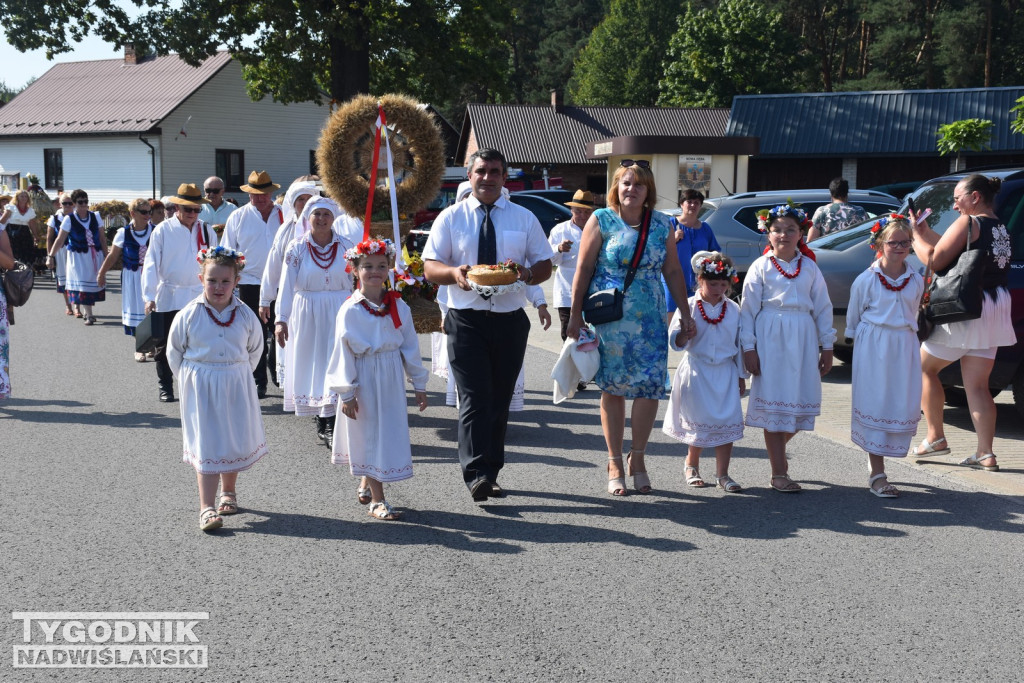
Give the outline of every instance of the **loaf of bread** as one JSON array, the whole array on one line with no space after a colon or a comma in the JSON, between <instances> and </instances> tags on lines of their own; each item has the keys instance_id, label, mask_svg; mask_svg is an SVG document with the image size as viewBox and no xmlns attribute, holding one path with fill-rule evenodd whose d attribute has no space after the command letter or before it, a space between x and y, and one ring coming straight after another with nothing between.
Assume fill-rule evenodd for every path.
<instances>
[{"instance_id":1,"label":"loaf of bread","mask_svg":"<svg viewBox=\"0 0 1024 683\"><path fill-rule=\"evenodd\" d=\"M518 278L518 272L514 266L500 264L498 265L477 265L472 267L467 274L468 279L477 284L483 286L489 286L506 285L514 283Z\"/></svg>"}]
</instances>

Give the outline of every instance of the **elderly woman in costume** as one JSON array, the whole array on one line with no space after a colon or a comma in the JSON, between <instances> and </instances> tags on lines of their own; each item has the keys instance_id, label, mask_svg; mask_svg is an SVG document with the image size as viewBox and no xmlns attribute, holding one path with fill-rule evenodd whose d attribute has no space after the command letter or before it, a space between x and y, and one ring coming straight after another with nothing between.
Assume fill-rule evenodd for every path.
<instances>
[{"instance_id":1,"label":"elderly woman in costume","mask_svg":"<svg viewBox=\"0 0 1024 683\"><path fill-rule=\"evenodd\" d=\"M107 252L107 245L102 220L97 212L90 212L88 196L84 190L76 189L70 194L75 206L73 213L68 211L61 225L60 232L48 252L47 267L55 267L55 254L68 242L67 263L67 289L69 301L85 308L84 323L92 326L97 321L91 310L94 304L105 300L105 291L98 281L99 268Z\"/></svg>"},{"instance_id":2,"label":"elderly woman in costume","mask_svg":"<svg viewBox=\"0 0 1024 683\"><path fill-rule=\"evenodd\" d=\"M28 191L22 190L14 194L14 202L6 205L3 209L3 214L0 218L0 223L5 225L15 259L24 263L31 268L35 262L36 254L35 242L39 227L39 222L35 211L31 204L31 197Z\"/></svg>"},{"instance_id":3,"label":"elderly woman in costume","mask_svg":"<svg viewBox=\"0 0 1024 683\"><path fill-rule=\"evenodd\" d=\"M352 290L353 282L344 253L349 246L331 228L339 209L336 203L325 197L314 197L306 205L302 213L309 218L310 232L292 241L286 252L278 297L275 337L285 354L284 409L301 416L316 416L318 437L330 447L333 437L337 397L327 387L326 376L333 346L334 322L338 311Z\"/></svg>"},{"instance_id":4,"label":"elderly woman in costume","mask_svg":"<svg viewBox=\"0 0 1024 683\"><path fill-rule=\"evenodd\" d=\"M148 248L148 244L154 225L148 221L151 214L150 203L145 199L139 198L132 201L129 208L132 222L117 231L114 237L111 249L100 268L98 279L100 286L105 287L105 275L115 264L118 258L123 256L123 264L121 272L122 321L126 335L134 336L136 327L141 323L145 316L145 303L143 299L141 281L142 268ZM141 362L145 361L145 354L135 351L135 361Z\"/></svg>"},{"instance_id":5,"label":"elderly woman in costume","mask_svg":"<svg viewBox=\"0 0 1024 683\"><path fill-rule=\"evenodd\" d=\"M66 289L66 274L67 248L66 244L55 252L55 261L54 274L56 281L56 289L63 297L66 308L66 315L79 318L83 317L80 306L76 304L73 311ZM70 193L61 193L58 199L61 208L54 213L47 221L46 236L46 246L48 255L60 232L60 227L66 215L72 212L75 204L71 197Z\"/></svg>"}]
</instances>

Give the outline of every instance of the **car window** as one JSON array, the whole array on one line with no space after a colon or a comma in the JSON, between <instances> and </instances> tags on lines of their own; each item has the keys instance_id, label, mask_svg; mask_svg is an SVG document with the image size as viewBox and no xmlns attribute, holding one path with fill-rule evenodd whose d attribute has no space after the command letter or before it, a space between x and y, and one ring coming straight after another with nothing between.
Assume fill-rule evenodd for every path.
<instances>
[{"instance_id":1,"label":"car window","mask_svg":"<svg viewBox=\"0 0 1024 683\"><path fill-rule=\"evenodd\" d=\"M512 197L512 201L523 206L529 210L543 223L559 222L565 219L565 214L559 211L559 207L537 199L528 195L516 195ZM571 214L567 208L566 213Z\"/></svg>"},{"instance_id":2,"label":"car window","mask_svg":"<svg viewBox=\"0 0 1024 683\"><path fill-rule=\"evenodd\" d=\"M829 250L842 251L867 239L870 229L876 221L873 217L870 220L854 224L845 229L831 233L812 241L809 245L814 251L823 250Z\"/></svg>"},{"instance_id":3,"label":"car window","mask_svg":"<svg viewBox=\"0 0 1024 683\"><path fill-rule=\"evenodd\" d=\"M1024 185L1007 193L998 211L998 215L1010 234L1012 247L1012 256L1014 260L1024 260Z\"/></svg>"},{"instance_id":4,"label":"car window","mask_svg":"<svg viewBox=\"0 0 1024 683\"><path fill-rule=\"evenodd\" d=\"M767 210L779 205L779 201L765 204L749 205L738 210L734 216L735 220L749 229L755 232L759 232L757 225L757 215L759 211ZM805 211L809 218L822 203L820 202L808 202L806 203L797 203L797 206Z\"/></svg>"},{"instance_id":5,"label":"car window","mask_svg":"<svg viewBox=\"0 0 1024 683\"><path fill-rule=\"evenodd\" d=\"M860 206L872 217L893 212L896 208L890 203L866 202L854 202Z\"/></svg>"}]
</instances>

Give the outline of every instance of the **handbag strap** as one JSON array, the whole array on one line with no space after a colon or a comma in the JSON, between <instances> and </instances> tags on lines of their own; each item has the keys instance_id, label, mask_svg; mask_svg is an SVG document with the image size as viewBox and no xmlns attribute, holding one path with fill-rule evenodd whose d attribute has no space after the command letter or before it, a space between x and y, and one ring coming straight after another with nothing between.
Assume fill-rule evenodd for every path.
<instances>
[{"instance_id":1,"label":"handbag strap","mask_svg":"<svg viewBox=\"0 0 1024 683\"><path fill-rule=\"evenodd\" d=\"M646 246L652 214L649 209L645 209L645 211L633 256L624 282L623 291L623 295L627 291L632 282Z\"/></svg>"}]
</instances>

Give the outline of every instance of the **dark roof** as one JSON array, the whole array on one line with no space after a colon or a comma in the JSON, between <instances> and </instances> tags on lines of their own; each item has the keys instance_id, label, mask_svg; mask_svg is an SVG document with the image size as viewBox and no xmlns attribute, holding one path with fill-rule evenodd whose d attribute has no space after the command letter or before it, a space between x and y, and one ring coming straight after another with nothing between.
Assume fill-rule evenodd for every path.
<instances>
[{"instance_id":1,"label":"dark roof","mask_svg":"<svg viewBox=\"0 0 1024 683\"><path fill-rule=\"evenodd\" d=\"M563 106L557 109L549 105L503 105L469 104L464 122L457 157L460 161L464 157L471 130L478 147L491 147L500 150L511 163L520 164L605 164L605 159L587 159L587 143L620 136L674 136L719 137L725 135L730 110L724 108L708 109L659 108L651 107L587 107Z\"/></svg>"},{"instance_id":2,"label":"dark roof","mask_svg":"<svg viewBox=\"0 0 1024 683\"><path fill-rule=\"evenodd\" d=\"M778 95L746 95L734 97L727 135L756 136L760 138L761 156L853 156L906 154L935 156L938 126L964 119L977 118L993 121L991 145L992 153L1024 150L1024 136L1010 133L1010 109L1024 93L1024 86L1013 87L943 90L846 92Z\"/></svg>"},{"instance_id":3,"label":"dark roof","mask_svg":"<svg viewBox=\"0 0 1024 683\"><path fill-rule=\"evenodd\" d=\"M141 133L153 128L182 102L232 60L229 52L219 52L197 67L190 67L176 55L142 59L138 64L130 65L119 59L62 63L52 67L0 110L0 136Z\"/></svg>"}]
</instances>

